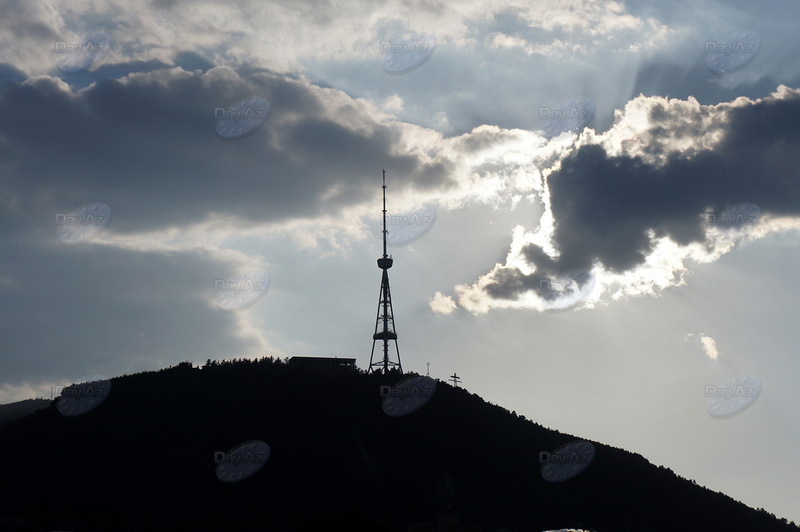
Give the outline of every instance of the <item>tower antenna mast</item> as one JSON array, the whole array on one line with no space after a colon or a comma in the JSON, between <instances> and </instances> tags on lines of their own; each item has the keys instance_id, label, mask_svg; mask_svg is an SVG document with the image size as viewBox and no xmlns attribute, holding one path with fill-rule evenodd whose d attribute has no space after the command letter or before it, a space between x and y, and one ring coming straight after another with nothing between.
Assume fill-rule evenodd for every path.
<instances>
[{"instance_id":1,"label":"tower antenna mast","mask_svg":"<svg viewBox=\"0 0 800 532\"><path fill-rule=\"evenodd\" d=\"M383 182L382 186L383 192L383 211L382 209L383 217L383 258L387 258L387 240L386 217L386 185L385 170L382 170L382 176Z\"/></svg>"},{"instance_id":2,"label":"tower antenna mast","mask_svg":"<svg viewBox=\"0 0 800 532\"><path fill-rule=\"evenodd\" d=\"M381 371L386 375L390 368L398 368L402 374L402 369L397 341L397 335L395 329L388 274L388 270L393 266L393 260L387 253L386 202L386 180L385 168L382 172L383 180L383 231L383 256L377 260L378 267L382 270L382 277L375 331L373 335L373 345L370 360L369 372ZM375 360L375 347L378 340L382 340L383 348L383 356L381 360ZM394 350L396 354L396 360L391 359L389 352L389 344L394 341Z\"/></svg>"}]
</instances>

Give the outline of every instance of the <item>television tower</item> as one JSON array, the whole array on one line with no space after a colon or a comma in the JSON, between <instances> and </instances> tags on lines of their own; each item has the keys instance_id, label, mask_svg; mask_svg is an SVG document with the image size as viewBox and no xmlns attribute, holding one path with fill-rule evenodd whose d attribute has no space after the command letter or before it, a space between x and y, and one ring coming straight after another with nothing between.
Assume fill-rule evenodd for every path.
<instances>
[{"instance_id":1,"label":"television tower","mask_svg":"<svg viewBox=\"0 0 800 532\"><path fill-rule=\"evenodd\" d=\"M378 310L375 331L373 335L373 345L368 372L381 371L386 375L390 368L398 368L402 372L393 315L388 274L388 270L393 264L393 259L387 253L386 202L385 168L382 172L383 176L383 256L377 260L377 265L382 271L382 278L378 306ZM376 342L382 339L383 347L383 355L382 360L374 360ZM390 360L389 349L389 342L394 340L394 348L396 355L396 360Z\"/></svg>"}]
</instances>

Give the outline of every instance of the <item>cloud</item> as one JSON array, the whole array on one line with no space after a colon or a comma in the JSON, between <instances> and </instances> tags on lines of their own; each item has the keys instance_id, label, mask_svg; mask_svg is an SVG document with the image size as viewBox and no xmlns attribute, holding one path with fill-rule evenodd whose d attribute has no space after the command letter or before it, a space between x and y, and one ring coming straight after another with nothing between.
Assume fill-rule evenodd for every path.
<instances>
[{"instance_id":1,"label":"cloud","mask_svg":"<svg viewBox=\"0 0 800 532\"><path fill-rule=\"evenodd\" d=\"M318 88L308 82L262 71L245 77L224 66L204 72L187 72L177 68L132 75L120 80L107 80L76 92L60 80L46 76L31 77L24 84L5 86L0 95L0 149L8 162L5 171L16 195L13 213L43 210L41 202L35 209L30 200L61 183L59 195L47 195L54 216L57 209L75 208L83 201L102 201L110 205L115 216L114 232L131 233L172 226L183 227L207 221L215 213L236 214L240 219L259 222L318 216L362 202L374 192L374 175L363 170L385 167L392 174L403 176L404 187L431 189L447 186L448 162L426 160L398 149L407 131L366 101L353 99L338 90ZM251 94L269 99L272 112L263 127L235 143L218 138L214 129L215 111ZM37 181L25 178L37 174Z\"/></svg>"},{"instance_id":2,"label":"cloud","mask_svg":"<svg viewBox=\"0 0 800 532\"><path fill-rule=\"evenodd\" d=\"M712 338L700 333L700 340L703 346L705 353L710 359L715 360L721 355L717 348L715 340Z\"/></svg>"},{"instance_id":3,"label":"cloud","mask_svg":"<svg viewBox=\"0 0 800 532\"><path fill-rule=\"evenodd\" d=\"M702 333L689 333L684 337L684 341L688 341L696 336L697 336L704 352L707 357L712 360L717 360L721 355L717 347L716 342L714 339L701 332Z\"/></svg>"},{"instance_id":4,"label":"cloud","mask_svg":"<svg viewBox=\"0 0 800 532\"><path fill-rule=\"evenodd\" d=\"M451 297L445 295L440 292L436 292L430 301L429 305L434 312L442 314L450 314L458 307Z\"/></svg>"},{"instance_id":5,"label":"cloud","mask_svg":"<svg viewBox=\"0 0 800 532\"><path fill-rule=\"evenodd\" d=\"M176 49L189 48L219 64L260 63L281 71L300 70L304 60L310 57L328 61L349 57L364 58L378 56L380 40L407 31L438 32L439 40L468 47L476 42L470 27L498 17L508 21L506 31L521 30L520 41L545 46L552 42L565 50L565 31L574 39L584 35L586 49L620 46L605 38L612 34L629 38L650 38L660 30L654 19L641 19L628 13L621 3L582 0L541 2L534 7L520 0L497 5L476 1L461 3L458 10L417 0L398 10L397 6L363 3L346 5L296 2L291 5L243 0L229 5L204 5L202 10L181 9L179 2L151 2L145 5L132 4L123 0L107 0L98 2L78 2L68 7L55 9L18 2L7 4L8 23L0 35L10 61L33 71L56 62L52 44L57 40L74 43L86 31L100 28L110 34L115 45L111 60L117 63L123 51L128 59L166 61ZM126 12L124 23L118 22L117 13ZM81 16L91 9L92 16Z\"/></svg>"},{"instance_id":6,"label":"cloud","mask_svg":"<svg viewBox=\"0 0 800 532\"><path fill-rule=\"evenodd\" d=\"M732 248L737 240L791 227L798 228L800 209L800 139L795 128L800 119L800 91L783 86L770 96L755 100L744 98L713 106L702 106L696 101L640 96L629 103L625 110L617 113L614 128L601 135L587 129L553 166L542 171L545 212L536 231L516 230L507 261L471 285L456 286L459 305L479 314L491 308L550 308L553 281L574 270L584 272L556 299L570 298L587 307L597 303L602 292L611 291L613 297L656 292L668 286L682 285L687 260L710 262ZM724 225L709 220L744 202L755 204L764 216L758 223ZM576 290L590 292L576 299ZM596 282L601 287L595 290L588 285Z\"/></svg>"}]
</instances>

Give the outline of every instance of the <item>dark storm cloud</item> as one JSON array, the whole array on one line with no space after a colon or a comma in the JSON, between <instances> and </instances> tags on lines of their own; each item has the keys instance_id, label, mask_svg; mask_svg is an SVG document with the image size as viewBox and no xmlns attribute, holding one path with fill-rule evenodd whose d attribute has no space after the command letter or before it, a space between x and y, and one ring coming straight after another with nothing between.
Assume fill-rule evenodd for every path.
<instances>
[{"instance_id":1,"label":"dark storm cloud","mask_svg":"<svg viewBox=\"0 0 800 532\"><path fill-rule=\"evenodd\" d=\"M81 89L87 87L93 83L109 80L120 79L130 74L151 72L172 67L161 61L153 59L146 61L130 61L125 63L111 64L104 64L92 70L87 70L71 73L66 73L55 71L54 74L64 80L74 90ZM199 67L197 62L188 61L183 64L177 64L179 57L176 57L176 66L180 66L186 70L193 70Z\"/></svg>"},{"instance_id":2,"label":"dark storm cloud","mask_svg":"<svg viewBox=\"0 0 800 532\"><path fill-rule=\"evenodd\" d=\"M12 65L8 64L0 64L0 84L7 83L19 83L25 80L27 77L23 72Z\"/></svg>"},{"instance_id":3,"label":"dark storm cloud","mask_svg":"<svg viewBox=\"0 0 800 532\"><path fill-rule=\"evenodd\" d=\"M690 156L672 152L662 166L648 163L640 157L610 156L600 145L584 145L563 160L561 168L548 176L552 212L555 220L554 243L561 254L553 260L538 246L529 243L521 252L537 271L529 277L515 270L496 276L486 289L489 296L513 300L521 292L532 290L541 293L540 280L557 276L573 268L591 268L595 262L614 272L625 272L643 263L655 244L647 233L652 230L656 238L666 237L682 245L706 240L704 212L718 213L737 203L753 202L767 215L800 215L800 113L800 95L791 91L785 98L768 98L728 110L724 140L713 150L701 151ZM656 138L666 135L691 137L701 132L683 120L678 111L671 111L659 103L651 107L649 136ZM660 144L648 145L651 152Z\"/></svg>"},{"instance_id":4,"label":"dark storm cloud","mask_svg":"<svg viewBox=\"0 0 800 532\"><path fill-rule=\"evenodd\" d=\"M189 71L200 70L204 72L209 70L215 66L213 63L196 53L191 51L184 51L176 54L174 61L175 66L179 66L184 70Z\"/></svg>"},{"instance_id":5,"label":"dark storm cloud","mask_svg":"<svg viewBox=\"0 0 800 532\"><path fill-rule=\"evenodd\" d=\"M55 214L90 201L102 201L110 205L114 214L113 230L121 233L192 224L204 220L210 212L234 214L251 221L272 221L331 213L374 196L380 168L403 178L404 186L426 189L447 184L447 166L425 163L411 155L395 153L400 131L382 124L344 95L333 98L310 85L277 74L258 72L244 80L225 68L207 74L162 70L120 81L105 80L78 92L69 92L51 78L37 78L22 84L4 86L0 91L0 156L5 162L2 183L21 203L14 212L24 212L28 223L35 217L50 225ZM216 136L214 111L251 95L262 96L271 102L271 116L257 131L238 141L229 141Z\"/></svg>"}]
</instances>

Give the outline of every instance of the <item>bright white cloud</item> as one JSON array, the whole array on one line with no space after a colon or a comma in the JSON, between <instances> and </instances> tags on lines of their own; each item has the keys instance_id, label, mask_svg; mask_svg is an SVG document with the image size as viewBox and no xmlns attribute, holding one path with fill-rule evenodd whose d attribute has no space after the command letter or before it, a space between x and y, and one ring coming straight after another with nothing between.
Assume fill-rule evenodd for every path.
<instances>
[{"instance_id":1,"label":"bright white cloud","mask_svg":"<svg viewBox=\"0 0 800 532\"><path fill-rule=\"evenodd\" d=\"M445 295L440 292L436 292L430 301L430 308L435 312L441 314L451 314L457 307L457 306L451 297Z\"/></svg>"},{"instance_id":2,"label":"bright white cloud","mask_svg":"<svg viewBox=\"0 0 800 532\"><path fill-rule=\"evenodd\" d=\"M712 360L716 360L721 355L717 347L714 339L701 333L700 334L700 340L706 355Z\"/></svg>"}]
</instances>

